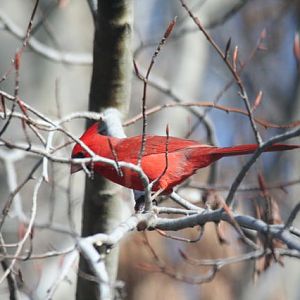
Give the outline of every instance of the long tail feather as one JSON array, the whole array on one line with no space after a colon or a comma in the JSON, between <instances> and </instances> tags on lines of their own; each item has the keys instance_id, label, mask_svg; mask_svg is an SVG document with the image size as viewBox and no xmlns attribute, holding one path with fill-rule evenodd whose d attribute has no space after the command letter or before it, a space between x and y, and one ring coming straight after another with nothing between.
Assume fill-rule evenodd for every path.
<instances>
[{"instance_id":1,"label":"long tail feather","mask_svg":"<svg viewBox=\"0 0 300 300\"><path fill-rule=\"evenodd\" d=\"M231 147L218 148L215 148L212 152L212 154L220 155L220 157L227 156L250 154L254 152L258 148L258 144L248 144L244 145L240 145ZM300 148L300 145L277 144L275 144L265 149L264 152L268 152L279 151L290 150L298 148Z\"/></svg>"}]
</instances>

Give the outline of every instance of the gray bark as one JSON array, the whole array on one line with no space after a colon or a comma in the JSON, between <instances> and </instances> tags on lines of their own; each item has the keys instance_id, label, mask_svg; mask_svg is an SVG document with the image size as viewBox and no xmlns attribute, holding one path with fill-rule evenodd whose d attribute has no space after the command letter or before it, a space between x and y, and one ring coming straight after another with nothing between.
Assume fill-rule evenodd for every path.
<instances>
[{"instance_id":1,"label":"gray bark","mask_svg":"<svg viewBox=\"0 0 300 300\"><path fill-rule=\"evenodd\" d=\"M89 104L89 110L94 111L100 111L109 107L114 107L125 113L128 108L131 90L132 62L132 56L131 45L132 37L133 5L132 1L118 0L113 1L107 0L98 1L98 13L95 20L95 27L93 72L91 84ZM101 232L105 233L109 232L120 222L122 213L122 200L119 195L119 187L99 176L95 175L93 180L87 178L83 208L82 236L87 236ZM97 299L98 290L96 284L79 276L78 280L76 297L77 300L90 299ZM110 278L110 282L114 282L116 278L118 262L118 249L114 248L106 258L106 265ZM81 257L80 262L80 270L87 273L92 274L85 260Z\"/></svg>"}]
</instances>

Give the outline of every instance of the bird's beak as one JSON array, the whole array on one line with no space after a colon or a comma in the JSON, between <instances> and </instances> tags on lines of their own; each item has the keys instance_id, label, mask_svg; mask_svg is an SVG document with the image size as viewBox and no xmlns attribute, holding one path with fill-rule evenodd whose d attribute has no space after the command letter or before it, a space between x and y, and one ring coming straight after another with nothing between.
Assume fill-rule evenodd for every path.
<instances>
[{"instance_id":1,"label":"bird's beak","mask_svg":"<svg viewBox=\"0 0 300 300\"><path fill-rule=\"evenodd\" d=\"M82 170L82 166L79 164L71 164L70 174L71 173L72 174L77 172L81 170Z\"/></svg>"}]
</instances>

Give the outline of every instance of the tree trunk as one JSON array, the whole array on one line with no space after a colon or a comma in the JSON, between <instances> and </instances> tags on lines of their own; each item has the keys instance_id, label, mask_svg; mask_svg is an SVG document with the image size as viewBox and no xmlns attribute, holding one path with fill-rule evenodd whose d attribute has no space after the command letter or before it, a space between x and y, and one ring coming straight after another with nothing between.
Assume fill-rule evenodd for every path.
<instances>
[{"instance_id":1,"label":"tree trunk","mask_svg":"<svg viewBox=\"0 0 300 300\"><path fill-rule=\"evenodd\" d=\"M114 107L125 113L129 104L131 88L132 64L132 51L131 47L132 35L133 11L133 0L98 0L98 12L95 19L94 57L93 68L89 102L89 111L100 111L109 107ZM95 179L86 179L86 185L83 208L82 231L82 236L88 236L100 232L104 233L109 232L120 222L122 210L122 202L118 193L120 187L95 174ZM77 300L89 299L90 300L97 299L98 291L96 284L79 276L78 279L76 297ZM118 259L118 249L114 248L106 259L106 265L109 275L111 284L115 281L117 273ZM83 257L81 257L79 266L81 271L93 275Z\"/></svg>"}]
</instances>

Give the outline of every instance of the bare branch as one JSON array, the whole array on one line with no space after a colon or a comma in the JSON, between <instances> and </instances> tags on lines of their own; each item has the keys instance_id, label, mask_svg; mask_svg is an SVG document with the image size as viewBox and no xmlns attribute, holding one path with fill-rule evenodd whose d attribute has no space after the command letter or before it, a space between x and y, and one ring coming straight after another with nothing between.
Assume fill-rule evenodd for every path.
<instances>
[{"instance_id":1,"label":"bare branch","mask_svg":"<svg viewBox=\"0 0 300 300\"><path fill-rule=\"evenodd\" d=\"M240 76L237 72L236 68L234 68L218 45L217 44L209 34L203 26L200 21L191 11L186 4L184 0L178 0L180 1L182 6L187 12L200 31L204 34L205 37L215 50L220 57L222 58L228 69L231 73L236 82L236 83L240 90L240 95L242 99L243 100L248 113L249 119L251 125L258 144L261 145L262 143L262 139L258 131L252 114L251 109L246 90Z\"/></svg>"},{"instance_id":2,"label":"bare branch","mask_svg":"<svg viewBox=\"0 0 300 300\"><path fill-rule=\"evenodd\" d=\"M146 129L147 125L146 104L146 99L147 93L148 81L152 67L153 67L157 57L160 52L162 47L166 42L167 39L173 30L176 23L176 18L170 22L170 23L167 28L154 53L152 56L151 61L148 67L145 77L141 76L139 72L136 74L140 76L139 78L144 82L143 86L142 107L143 124L142 133L142 142L137 164L140 165L144 151L146 142ZM137 72L137 67L135 63L135 68Z\"/></svg>"},{"instance_id":3,"label":"bare branch","mask_svg":"<svg viewBox=\"0 0 300 300\"><path fill-rule=\"evenodd\" d=\"M160 105L155 106L145 111L146 115L148 116L155 113L167 108L180 107L187 107L185 108L194 107L206 107L216 109L223 111L227 113L235 113L243 115L248 116L247 112L237 108L220 105L213 102L183 102L179 103L167 103ZM300 126L300 120L285 124L276 124L269 122L265 120L254 117L255 122L267 129L268 128L292 128ZM132 124L141 119L143 115L139 114L134 117L126 121L123 125L128 126Z\"/></svg>"},{"instance_id":4,"label":"bare branch","mask_svg":"<svg viewBox=\"0 0 300 300\"><path fill-rule=\"evenodd\" d=\"M271 138L267 141L260 145L257 150L256 150L248 161L242 168L232 184L229 192L226 199L226 203L230 206L232 204L234 195L237 189L247 173L251 167L252 166L267 147L275 143L278 143L289 139L300 135L300 128L296 129L294 129L282 134L277 135Z\"/></svg>"},{"instance_id":5,"label":"bare branch","mask_svg":"<svg viewBox=\"0 0 300 300\"><path fill-rule=\"evenodd\" d=\"M65 52L51 48L37 40L36 38L32 37L28 41L28 46L34 51L44 57L53 61L66 64L88 65L92 65L92 55L89 53L79 53ZM13 22L7 15L0 11L0 20L3 24L5 29L6 29L19 39L23 39L26 34L23 29Z\"/></svg>"}]
</instances>

